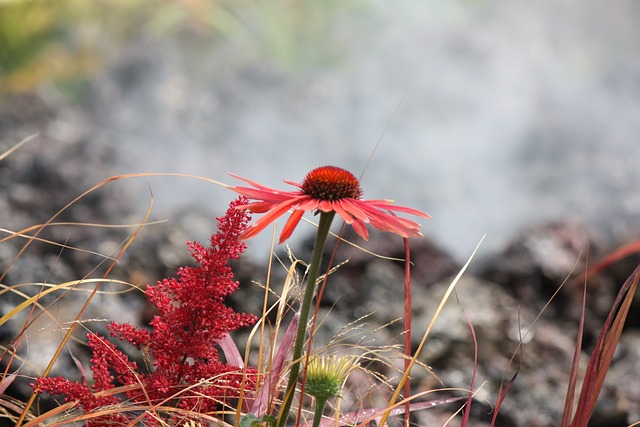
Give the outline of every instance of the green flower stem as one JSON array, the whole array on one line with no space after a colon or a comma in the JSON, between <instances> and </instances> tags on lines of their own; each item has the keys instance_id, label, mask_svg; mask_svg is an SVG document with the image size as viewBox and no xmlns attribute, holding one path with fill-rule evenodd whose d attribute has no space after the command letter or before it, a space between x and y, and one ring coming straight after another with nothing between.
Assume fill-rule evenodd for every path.
<instances>
[{"instance_id":1,"label":"green flower stem","mask_svg":"<svg viewBox=\"0 0 640 427\"><path fill-rule=\"evenodd\" d=\"M316 401L315 410L314 414L313 427L319 427L322 417L326 403L327 399L326 397L316 397Z\"/></svg>"},{"instance_id":2,"label":"green flower stem","mask_svg":"<svg viewBox=\"0 0 640 427\"><path fill-rule=\"evenodd\" d=\"M315 287L318 277L324 249L335 212L321 212L315 241L305 289L302 304L300 310L300 318L293 350L292 361L289 378L278 420L278 427L284 427L291 407L300 370L300 366L310 310L311 304L315 291Z\"/></svg>"}]
</instances>

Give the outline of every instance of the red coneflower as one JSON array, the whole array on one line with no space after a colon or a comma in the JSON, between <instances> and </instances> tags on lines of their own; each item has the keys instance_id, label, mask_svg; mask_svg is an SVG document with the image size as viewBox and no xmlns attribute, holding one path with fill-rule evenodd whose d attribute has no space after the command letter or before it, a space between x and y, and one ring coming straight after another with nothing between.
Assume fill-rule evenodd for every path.
<instances>
[{"instance_id":1,"label":"red coneflower","mask_svg":"<svg viewBox=\"0 0 640 427\"><path fill-rule=\"evenodd\" d=\"M279 242L283 242L289 238L302 217L305 211L335 212L364 239L368 239L367 223L380 230L395 233L403 237L417 237L422 236L419 223L396 216L393 212L401 212L429 219L429 215L419 210L408 207L395 205L391 200L361 200L362 191L358 179L351 173L341 168L332 166L323 166L310 171L301 183L284 180L289 184L299 188L299 191L281 191L232 174L231 175L248 183L254 187L230 187L236 192L255 201L238 207L248 209L254 213L267 213L245 230L241 237L245 240L256 235L271 223L291 209L293 210L282 231Z\"/></svg>"}]
</instances>

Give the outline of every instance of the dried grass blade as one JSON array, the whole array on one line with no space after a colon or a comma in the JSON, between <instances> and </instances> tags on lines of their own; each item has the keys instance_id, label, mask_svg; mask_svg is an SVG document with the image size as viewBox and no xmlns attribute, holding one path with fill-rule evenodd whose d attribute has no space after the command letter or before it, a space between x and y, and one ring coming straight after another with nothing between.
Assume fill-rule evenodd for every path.
<instances>
[{"instance_id":1,"label":"dried grass blade","mask_svg":"<svg viewBox=\"0 0 640 427\"><path fill-rule=\"evenodd\" d=\"M583 298L581 315L579 327L577 335L574 353L571 368L570 375L565 402L561 426L565 427L570 425L573 412L573 408L575 395L581 350L584 331L584 326L586 314L586 281L583 292Z\"/></svg>"},{"instance_id":2,"label":"dried grass blade","mask_svg":"<svg viewBox=\"0 0 640 427\"><path fill-rule=\"evenodd\" d=\"M394 406L394 404L397 400L404 383L407 379L410 371L419 356L421 351L425 344L426 340L434 326L436 321L448 299L473 259L483 241L485 236L484 235L467 261L450 284L444 295L441 299L440 303L427 328L416 351L411 359L409 369L404 372L399 384L390 400L388 409L382 416L379 424L384 425Z\"/></svg>"}]
</instances>

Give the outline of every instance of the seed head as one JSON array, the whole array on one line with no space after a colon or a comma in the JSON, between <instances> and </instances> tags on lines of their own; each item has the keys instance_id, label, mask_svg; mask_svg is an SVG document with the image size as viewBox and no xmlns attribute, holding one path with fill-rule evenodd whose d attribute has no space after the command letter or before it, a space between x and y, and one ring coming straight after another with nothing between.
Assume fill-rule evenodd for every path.
<instances>
[{"instance_id":1,"label":"seed head","mask_svg":"<svg viewBox=\"0 0 640 427\"><path fill-rule=\"evenodd\" d=\"M306 176L301 184L301 188L304 193L315 199L333 201L348 198L359 199L362 194L359 181L353 174L346 170L335 166L324 166L312 170Z\"/></svg>"}]
</instances>

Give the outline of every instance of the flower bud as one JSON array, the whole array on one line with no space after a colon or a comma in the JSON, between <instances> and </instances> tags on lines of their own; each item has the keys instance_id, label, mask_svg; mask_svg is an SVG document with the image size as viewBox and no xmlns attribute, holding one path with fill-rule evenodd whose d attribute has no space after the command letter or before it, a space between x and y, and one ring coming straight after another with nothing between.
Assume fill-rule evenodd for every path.
<instances>
[{"instance_id":1,"label":"flower bud","mask_svg":"<svg viewBox=\"0 0 640 427\"><path fill-rule=\"evenodd\" d=\"M323 356L317 356L312 358L307 368L307 374L305 386L305 390L307 394L316 398L324 399L339 396L345 381L349 373L359 366L354 357L346 356L339 357L334 355L329 357Z\"/></svg>"}]
</instances>

